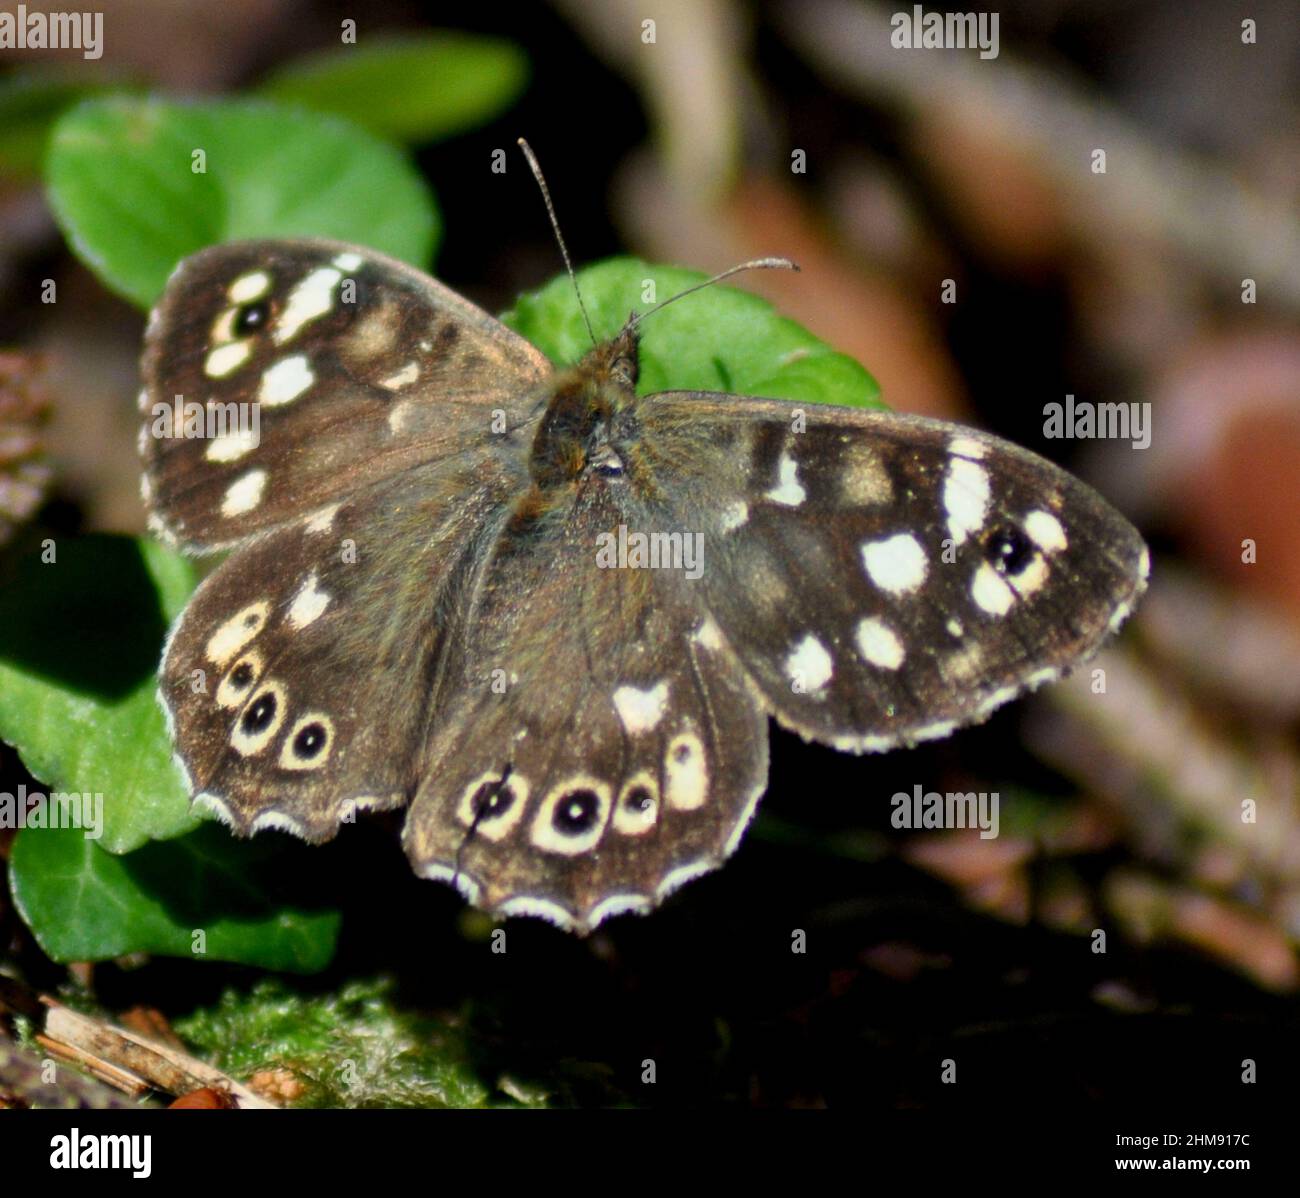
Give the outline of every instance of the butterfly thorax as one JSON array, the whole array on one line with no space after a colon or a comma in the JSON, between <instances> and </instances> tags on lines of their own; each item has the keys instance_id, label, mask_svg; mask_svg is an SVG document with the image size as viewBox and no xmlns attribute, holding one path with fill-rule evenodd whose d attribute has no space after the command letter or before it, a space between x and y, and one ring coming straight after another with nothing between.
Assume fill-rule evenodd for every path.
<instances>
[{"instance_id":1,"label":"butterfly thorax","mask_svg":"<svg viewBox=\"0 0 1300 1198\"><path fill-rule=\"evenodd\" d=\"M633 435L636 380L639 372L637 334L628 326L615 338L595 347L574 367L557 373L550 382L547 404L531 448L529 466L536 490L545 494L573 487L589 470L610 478L625 473L626 463L618 447Z\"/></svg>"}]
</instances>

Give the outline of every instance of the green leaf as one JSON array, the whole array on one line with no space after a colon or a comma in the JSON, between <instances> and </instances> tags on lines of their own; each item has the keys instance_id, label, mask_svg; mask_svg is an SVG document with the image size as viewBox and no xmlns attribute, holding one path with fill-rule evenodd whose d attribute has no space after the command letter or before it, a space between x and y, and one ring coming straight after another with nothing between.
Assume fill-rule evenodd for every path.
<instances>
[{"instance_id":1,"label":"green leaf","mask_svg":"<svg viewBox=\"0 0 1300 1198\"><path fill-rule=\"evenodd\" d=\"M730 287L713 286L670 305L643 322L638 392L647 394L662 390L710 390L797 401L880 407L878 383L854 359L835 351L793 321L778 314L766 300ZM615 258L579 271L579 283L597 338L613 337L631 313L654 306L643 298L653 282L655 300L662 301L708 277L692 271L651 265L633 258ZM538 291L522 297L501 319L561 365L577 361L591 346L568 276L559 276Z\"/></svg>"},{"instance_id":2,"label":"green leaf","mask_svg":"<svg viewBox=\"0 0 1300 1198\"><path fill-rule=\"evenodd\" d=\"M0 79L0 172L11 177L26 180L38 176L45 156L49 135L56 118L68 108L87 97L104 91L108 85L101 79L92 78L80 71L50 74L23 71Z\"/></svg>"},{"instance_id":3,"label":"green leaf","mask_svg":"<svg viewBox=\"0 0 1300 1198\"><path fill-rule=\"evenodd\" d=\"M271 99L349 118L379 135L414 144L440 139L484 123L509 107L523 90L528 78L528 61L522 50L508 41L441 31L411 36L377 36L357 45L328 50L295 60L267 79L259 90Z\"/></svg>"},{"instance_id":4,"label":"green leaf","mask_svg":"<svg viewBox=\"0 0 1300 1198\"><path fill-rule=\"evenodd\" d=\"M103 796L102 846L110 852L124 853L150 840L175 836L196 828L155 696L156 672L167 627L183 606L194 584L193 570L185 560L153 542L110 536L94 536L53 542L53 561L43 561L44 551L21 560L0 588L0 738L16 747L28 771L53 791Z\"/></svg>"},{"instance_id":5,"label":"green leaf","mask_svg":"<svg viewBox=\"0 0 1300 1198\"><path fill-rule=\"evenodd\" d=\"M260 981L248 994L227 990L216 1007L199 1010L176 1023L177 1030L190 1044L232 1076L247 1077L260 1070L287 1066L308 1088L295 1105L317 1107L480 1107L489 1104L489 1091L472 1068L470 1046L462 1020L416 1014L399 1009L389 981L349 982L339 993L306 997L289 992L279 981Z\"/></svg>"},{"instance_id":6,"label":"green leaf","mask_svg":"<svg viewBox=\"0 0 1300 1198\"><path fill-rule=\"evenodd\" d=\"M117 96L87 101L65 114L55 125L45 168L52 208L73 249L109 287L145 308L157 299L176 264L187 255L215 242L257 237L321 236L368 245L421 267L428 265L439 226L431 192L401 152L356 126L334 118L255 100L188 104Z\"/></svg>"},{"instance_id":7,"label":"green leaf","mask_svg":"<svg viewBox=\"0 0 1300 1198\"><path fill-rule=\"evenodd\" d=\"M237 841L223 828L205 827L179 840L150 845L124 857L110 855L76 829L23 829L15 839L10 858L11 885L15 906L49 957L60 962L108 959L135 952L187 957L196 956L196 930L204 932L203 957L295 972L315 972L325 967L333 955L340 922L338 911L305 903L283 847L267 837L250 842ZM306 846L295 846L297 855L313 853Z\"/></svg>"}]
</instances>

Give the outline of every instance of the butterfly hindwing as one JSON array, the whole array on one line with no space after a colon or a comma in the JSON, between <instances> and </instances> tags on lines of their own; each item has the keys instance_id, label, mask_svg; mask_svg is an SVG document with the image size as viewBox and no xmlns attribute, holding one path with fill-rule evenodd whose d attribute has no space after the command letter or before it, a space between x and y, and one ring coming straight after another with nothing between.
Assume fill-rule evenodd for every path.
<instances>
[{"instance_id":1,"label":"butterfly hindwing","mask_svg":"<svg viewBox=\"0 0 1300 1198\"><path fill-rule=\"evenodd\" d=\"M706 604L778 719L807 737L853 751L878 750L940 736L983 717L1018 693L1054 678L1090 654L1130 611L1146 581L1146 549L1136 531L1089 488L1043 459L987 434L915 416L697 393L669 393L648 397L639 411L641 435L657 463L672 463L672 479L654 481L661 495L650 523L704 535L703 592Z\"/></svg>"},{"instance_id":2,"label":"butterfly hindwing","mask_svg":"<svg viewBox=\"0 0 1300 1198\"><path fill-rule=\"evenodd\" d=\"M767 779L767 722L756 693L699 605L693 582L672 571L602 568L599 539L625 519L600 478L588 478L565 509L506 524L486 566L460 633L449 647L424 782L410 809L404 839L412 864L423 875L454 881L479 905L503 914L536 913L580 931L621 910L648 910L679 884L718 865L737 843Z\"/></svg>"},{"instance_id":3,"label":"butterfly hindwing","mask_svg":"<svg viewBox=\"0 0 1300 1198\"><path fill-rule=\"evenodd\" d=\"M191 549L221 548L347 495L363 485L439 457L480 451L520 424L537 384L550 369L540 352L469 302L413 268L371 250L323 241L250 241L213 246L182 261L150 319L142 368L140 444L145 466L144 489L155 531Z\"/></svg>"},{"instance_id":4,"label":"butterfly hindwing","mask_svg":"<svg viewBox=\"0 0 1300 1198\"><path fill-rule=\"evenodd\" d=\"M504 464L487 458L469 472L451 463L434 464L372 486L257 539L231 556L203 582L176 625L164 656L159 691L194 795L244 835L264 827L282 827L312 840L326 840L355 809L401 806L417 786L428 719L431 683L445 643L450 591L469 564L478 530L519 483Z\"/></svg>"}]
</instances>

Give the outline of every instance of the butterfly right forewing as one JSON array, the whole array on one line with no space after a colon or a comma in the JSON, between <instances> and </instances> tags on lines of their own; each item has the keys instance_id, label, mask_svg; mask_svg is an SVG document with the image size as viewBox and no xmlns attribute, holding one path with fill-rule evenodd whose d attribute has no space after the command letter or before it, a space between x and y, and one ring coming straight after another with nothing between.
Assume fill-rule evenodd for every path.
<instances>
[{"instance_id":1,"label":"butterfly right forewing","mask_svg":"<svg viewBox=\"0 0 1300 1198\"><path fill-rule=\"evenodd\" d=\"M982 718L1020 692L1054 679L1091 654L1131 610L1146 583L1147 549L1135 530L1091 489L1043 459L990 435L946 423L889 413L699 393L670 393L648 397L639 411L646 464L659 496L650 523L704 536L705 560L700 585L704 602L779 720L811 739L852 751L879 750L941 736Z\"/></svg>"}]
</instances>

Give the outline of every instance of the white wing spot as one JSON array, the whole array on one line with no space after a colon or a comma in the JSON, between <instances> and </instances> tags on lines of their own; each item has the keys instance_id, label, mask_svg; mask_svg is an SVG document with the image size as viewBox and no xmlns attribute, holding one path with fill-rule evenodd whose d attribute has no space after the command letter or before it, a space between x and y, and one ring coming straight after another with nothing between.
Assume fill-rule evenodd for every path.
<instances>
[{"instance_id":1,"label":"white wing spot","mask_svg":"<svg viewBox=\"0 0 1300 1198\"><path fill-rule=\"evenodd\" d=\"M404 401L394 405L388 413L388 425L392 434L397 435L404 431L411 411L411 401Z\"/></svg>"},{"instance_id":2,"label":"white wing spot","mask_svg":"<svg viewBox=\"0 0 1300 1198\"><path fill-rule=\"evenodd\" d=\"M959 619L954 617L948 619L946 623L946 629L953 637L961 637L964 633L964 627Z\"/></svg>"},{"instance_id":3,"label":"white wing spot","mask_svg":"<svg viewBox=\"0 0 1300 1198\"><path fill-rule=\"evenodd\" d=\"M231 517L244 514L255 509L261 502L267 479L266 469L257 468L249 471L238 478L228 487L222 502L221 510L222 516Z\"/></svg>"},{"instance_id":4,"label":"white wing spot","mask_svg":"<svg viewBox=\"0 0 1300 1198\"><path fill-rule=\"evenodd\" d=\"M320 533L330 531L333 525L334 519L341 506L336 503L317 512L306 521L305 530L309 533Z\"/></svg>"},{"instance_id":5,"label":"white wing spot","mask_svg":"<svg viewBox=\"0 0 1300 1198\"><path fill-rule=\"evenodd\" d=\"M987 470L977 463L964 458L952 457L949 462L943 492L943 505L948 518L948 528L953 541L958 545L962 544L970 534L982 528L986 518L990 497L990 483Z\"/></svg>"},{"instance_id":6,"label":"white wing spot","mask_svg":"<svg viewBox=\"0 0 1300 1198\"><path fill-rule=\"evenodd\" d=\"M785 659L785 670L792 683L798 683L804 692L816 691L825 686L833 677L833 662L830 654L821 642L809 632Z\"/></svg>"},{"instance_id":7,"label":"white wing spot","mask_svg":"<svg viewBox=\"0 0 1300 1198\"><path fill-rule=\"evenodd\" d=\"M1061 551L1068 547L1068 540L1060 522L1052 513L1042 510L1036 510L1029 513L1024 520L1024 529L1029 536L1044 552L1053 553Z\"/></svg>"},{"instance_id":8,"label":"white wing spot","mask_svg":"<svg viewBox=\"0 0 1300 1198\"><path fill-rule=\"evenodd\" d=\"M875 617L866 617L859 622L856 631L857 644L862 657L871 664L884 669L897 670L905 660L905 650L898 636L882 621Z\"/></svg>"},{"instance_id":9,"label":"white wing spot","mask_svg":"<svg viewBox=\"0 0 1300 1198\"><path fill-rule=\"evenodd\" d=\"M627 732L634 735L639 733L651 731L658 725L666 709L669 689L667 681L661 681L652 688L643 690L627 685L619 687L613 694L613 703Z\"/></svg>"},{"instance_id":10,"label":"white wing spot","mask_svg":"<svg viewBox=\"0 0 1300 1198\"><path fill-rule=\"evenodd\" d=\"M749 520L749 505L742 501L737 501L726 506L722 511L720 518L720 524L723 532L728 533L742 526Z\"/></svg>"},{"instance_id":11,"label":"white wing spot","mask_svg":"<svg viewBox=\"0 0 1300 1198\"><path fill-rule=\"evenodd\" d=\"M355 271L363 265L363 259L360 254L350 251L338 254L333 260L333 264L341 270L346 271Z\"/></svg>"},{"instance_id":12,"label":"white wing spot","mask_svg":"<svg viewBox=\"0 0 1300 1198\"><path fill-rule=\"evenodd\" d=\"M948 446L950 453L967 459L982 460L986 455L987 447L980 441L970 437L960 436L952 439Z\"/></svg>"},{"instance_id":13,"label":"white wing spot","mask_svg":"<svg viewBox=\"0 0 1300 1198\"><path fill-rule=\"evenodd\" d=\"M1012 607L1016 598L1015 593L1005 579L989 563L983 562L975 573L971 586L971 595L976 604L987 613L998 616L1005 615Z\"/></svg>"},{"instance_id":14,"label":"white wing spot","mask_svg":"<svg viewBox=\"0 0 1300 1198\"><path fill-rule=\"evenodd\" d=\"M293 600L287 615L290 624L296 629L305 628L319 618L327 608L331 600L331 596L319 588L319 580L316 572L312 571L300 588Z\"/></svg>"},{"instance_id":15,"label":"white wing spot","mask_svg":"<svg viewBox=\"0 0 1300 1198\"><path fill-rule=\"evenodd\" d=\"M798 480L797 464L786 450L780 456L778 467L778 485L766 492L766 496L774 502L787 506L796 507L800 506L806 497L806 491Z\"/></svg>"},{"instance_id":16,"label":"white wing spot","mask_svg":"<svg viewBox=\"0 0 1300 1198\"><path fill-rule=\"evenodd\" d=\"M399 390L418 380L420 369L418 362L412 361L393 374L381 380L379 385L391 391Z\"/></svg>"},{"instance_id":17,"label":"white wing spot","mask_svg":"<svg viewBox=\"0 0 1300 1198\"><path fill-rule=\"evenodd\" d=\"M267 272L259 270L237 277L227 290L227 297L233 304L244 304L260 298L268 291L271 285L271 278Z\"/></svg>"},{"instance_id":18,"label":"white wing spot","mask_svg":"<svg viewBox=\"0 0 1300 1198\"><path fill-rule=\"evenodd\" d=\"M870 579L882 590L897 594L907 593L920 587L925 580L928 562L925 551L915 537L907 532L862 545L863 562Z\"/></svg>"},{"instance_id":19,"label":"white wing spot","mask_svg":"<svg viewBox=\"0 0 1300 1198\"><path fill-rule=\"evenodd\" d=\"M251 429L237 429L219 435L210 442L204 454L206 460L213 462L226 463L238 460L256 448L261 440L259 434Z\"/></svg>"},{"instance_id":20,"label":"white wing spot","mask_svg":"<svg viewBox=\"0 0 1300 1198\"><path fill-rule=\"evenodd\" d=\"M294 401L316 381L305 355L297 354L281 360L270 367L262 375L258 396L260 402L269 407L279 406Z\"/></svg>"},{"instance_id":21,"label":"white wing spot","mask_svg":"<svg viewBox=\"0 0 1300 1198\"><path fill-rule=\"evenodd\" d=\"M693 634L692 639L706 649L716 651L722 647L721 631L711 615L706 615L703 621Z\"/></svg>"},{"instance_id":22,"label":"white wing spot","mask_svg":"<svg viewBox=\"0 0 1300 1198\"><path fill-rule=\"evenodd\" d=\"M333 267L321 267L308 274L292 291L283 313L274 330L273 339L276 344L285 344L295 336L306 324L331 310L334 306L333 289L342 277L340 270Z\"/></svg>"},{"instance_id":23,"label":"white wing spot","mask_svg":"<svg viewBox=\"0 0 1300 1198\"><path fill-rule=\"evenodd\" d=\"M205 361L204 372L208 377L221 378L230 374L250 358L252 348L251 339L243 339L220 346L210 351Z\"/></svg>"},{"instance_id":24,"label":"white wing spot","mask_svg":"<svg viewBox=\"0 0 1300 1198\"><path fill-rule=\"evenodd\" d=\"M270 613L270 601L260 600L246 606L222 623L209 639L205 647L205 657L223 668L240 650L260 633Z\"/></svg>"},{"instance_id":25,"label":"white wing spot","mask_svg":"<svg viewBox=\"0 0 1300 1198\"><path fill-rule=\"evenodd\" d=\"M670 741L665 754L666 798L669 806L679 810L694 810L704 804L708 790L708 774L701 740L694 733L686 732L677 735Z\"/></svg>"}]
</instances>

